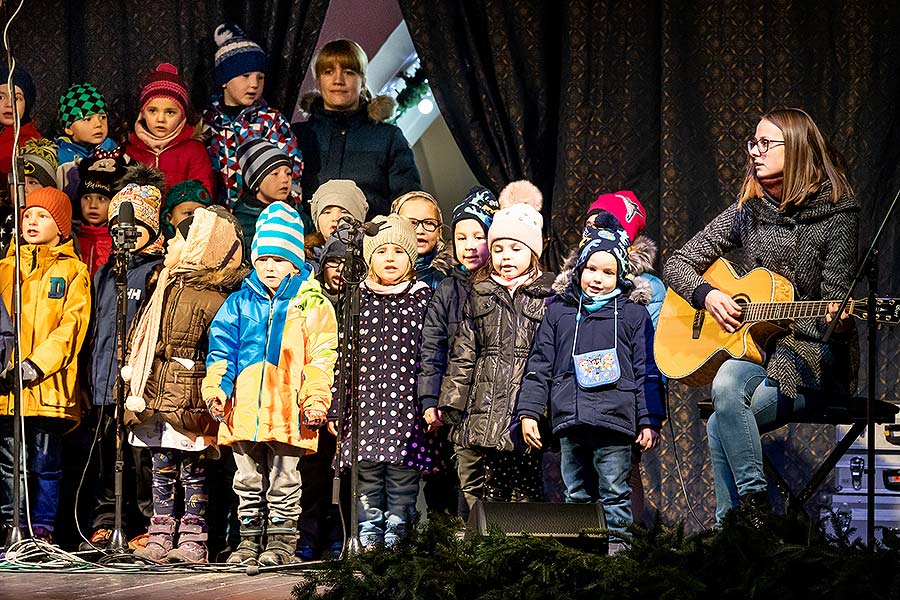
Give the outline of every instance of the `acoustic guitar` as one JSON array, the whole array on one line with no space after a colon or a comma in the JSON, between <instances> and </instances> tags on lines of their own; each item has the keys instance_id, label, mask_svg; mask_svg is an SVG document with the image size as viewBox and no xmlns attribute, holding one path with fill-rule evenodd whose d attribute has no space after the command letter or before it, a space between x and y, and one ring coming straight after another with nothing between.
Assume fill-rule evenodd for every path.
<instances>
[{"instance_id":1,"label":"acoustic guitar","mask_svg":"<svg viewBox=\"0 0 900 600\"><path fill-rule=\"evenodd\" d=\"M807 317L821 317L828 313L828 305L840 300L794 301L794 286L782 276L763 268L754 269L740 277L732 264L721 258L712 264L702 277L710 284L732 297L742 308L739 328L733 333L726 333L706 310L697 310L670 288L667 292L660 312L654 346L654 355L658 367L665 376L690 386L702 386L710 383L723 362L731 357L763 364L765 357L765 347L770 337L786 332L785 321ZM900 303L895 299L881 298L876 300L876 318L879 323L900 324ZM867 300L850 300L846 310L861 320L868 318Z\"/></svg>"}]
</instances>

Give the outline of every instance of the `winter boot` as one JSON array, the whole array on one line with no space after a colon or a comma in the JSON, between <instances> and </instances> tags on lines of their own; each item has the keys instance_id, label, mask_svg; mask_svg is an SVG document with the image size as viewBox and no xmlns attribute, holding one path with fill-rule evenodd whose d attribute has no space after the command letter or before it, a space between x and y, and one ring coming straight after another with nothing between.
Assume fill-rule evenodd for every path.
<instances>
[{"instance_id":1,"label":"winter boot","mask_svg":"<svg viewBox=\"0 0 900 600\"><path fill-rule=\"evenodd\" d=\"M267 528L267 538L265 550L259 557L259 564L269 566L273 566L299 562L295 554L298 536L296 528L297 524L296 520L290 520L280 519L276 517L269 520Z\"/></svg>"},{"instance_id":2,"label":"winter boot","mask_svg":"<svg viewBox=\"0 0 900 600\"><path fill-rule=\"evenodd\" d=\"M137 557L148 561L160 563L165 561L169 552L173 547L173 540L176 524L176 520L170 516L152 516L148 530L149 536L146 547L136 549L133 554Z\"/></svg>"},{"instance_id":3,"label":"winter boot","mask_svg":"<svg viewBox=\"0 0 900 600\"><path fill-rule=\"evenodd\" d=\"M255 565L262 547L262 543L264 531L261 517L256 518L246 518L241 520L240 529L240 536L241 540L237 547L228 558L226 562L229 564L238 564Z\"/></svg>"},{"instance_id":4,"label":"winter boot","mask_svg":"<svg viewBox=\"0 0 900 600\"><path fill-rule=\"evenodd\" d=\"M206 544L208 536L205 518L194 515L185 515L180 522L178 530L178 547L170 551L167 558L169 563L207 563L207 549Z\"/></svg>"}]
</instances>

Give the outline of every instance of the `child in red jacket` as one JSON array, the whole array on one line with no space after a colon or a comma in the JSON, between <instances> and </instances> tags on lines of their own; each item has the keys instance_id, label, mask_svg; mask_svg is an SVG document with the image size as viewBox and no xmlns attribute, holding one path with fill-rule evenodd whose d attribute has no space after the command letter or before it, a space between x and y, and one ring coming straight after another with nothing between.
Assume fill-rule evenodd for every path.
<instances>
[{"instance_id":1,"label":"child in red jacket","mask_svg":"<svg viewBox=\"0 0 900 600\"><path fill-rule=\"evenodd\" d=\"M188 121L189 106L187 85L179 74L177 68L168 63L161 63L147 78L140 96L140 114L128 143L126 152L132 159L158 168L165 173L167 188L186 180L198 179L209 192L213 193L213 174L212 165L201 136L202 132Z\"/></svg>"},{"instance_id":2,"label":"child in red jacket","mask_svg":"<svg viewBox=\"0 0 900 600\"><path fill-rule=\"evenodd\" d=\"M108 212L110 201L118 190L115 186L117 180L125 174L125 164L122 158L104 158L90 157L82 160L78 166L80 180L77 193L80 201L81 220L76 224L75 233L79 247L82 261L86 263L92 278L100 267L107 262L111 250L112 242L108 227Z\"/></svg>"}]
</instances>

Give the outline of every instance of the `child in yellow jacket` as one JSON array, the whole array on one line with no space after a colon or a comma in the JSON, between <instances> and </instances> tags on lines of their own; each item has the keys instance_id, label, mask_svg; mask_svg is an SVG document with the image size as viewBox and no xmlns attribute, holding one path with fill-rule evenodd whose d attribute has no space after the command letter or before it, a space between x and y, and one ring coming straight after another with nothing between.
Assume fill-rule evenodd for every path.
<instances>
[{"instance_id":1,"label":"child in yellow jacket","mask_svg":"<svg viewBox=\"0 0 900 600\"><path fill-rule=\"evenodd\" d=\"M31 504L31 521L33 534L40 539L51 540L58 510L62 455L62 434L80 421L81 409L76 391L77 357L85 338L90 318L89 274L86 265L77 258L71 237L71 203L66 195L55 188L45 187L28 194L20 223L20 261L22 288L21 339L23 392L21 400L25 424L26 470L33 482ZM13 394L0 395L0 473L2 477L0 512L4 525L13 525ZM13 314L12 300L15 271L14 249L0 263L0 291L6 310ZM14 381L13 372L7 372L7 384Z\"/></svg>"},{"instance_id":2,"label":"child in yellow jacket","mask_svg":"<svg viewBox=\"0 0 900 600\"><path fill-rule=\"evenodd\" d=\"M227 562L234 564L284 564L294 560L301 488L298 467L301 456L317 450L318 428L323 424L331 396L336 356L337 328L334 310L304 259L303 225L299 213L283 202L273 202L259 216L251 251L254 269L245 279L241 290L229 296L210 325L207 372L201 391L214 416L221 420L217 443L231 445L237 469L233 487L239 498L240 543ZM260 554L264 533L266 538L265 550Z\"/></svg>"}]
</instances>

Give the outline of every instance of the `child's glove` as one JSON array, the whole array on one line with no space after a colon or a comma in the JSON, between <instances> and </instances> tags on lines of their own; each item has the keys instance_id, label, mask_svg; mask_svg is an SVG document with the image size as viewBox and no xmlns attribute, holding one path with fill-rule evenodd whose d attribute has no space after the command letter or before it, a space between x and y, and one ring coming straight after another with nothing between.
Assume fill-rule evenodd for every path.
<instances>
[{"instance_id":1,"label":"child's glove","mask_svg":"<svg viewBox=\"0 0 900 600\"><path fill-rule=\"evenodd\" d=\"M304 419L307 425L310 429L317 430L326 424L326 415L325 411L313 409L306 409L304 412Z\"/></svg>"},{"instance_id":2,"label":"child's glove","mask_svg":"<svg viewBox=\"0 0 900 600\"><path fill-rule=\"evenodd\" d=\"M205 399L209 411L214 420L221 423L225 421L224 410L224 406L226 398L224 392L217 390L213 396Z\"/></svg>"}]
</instances>

